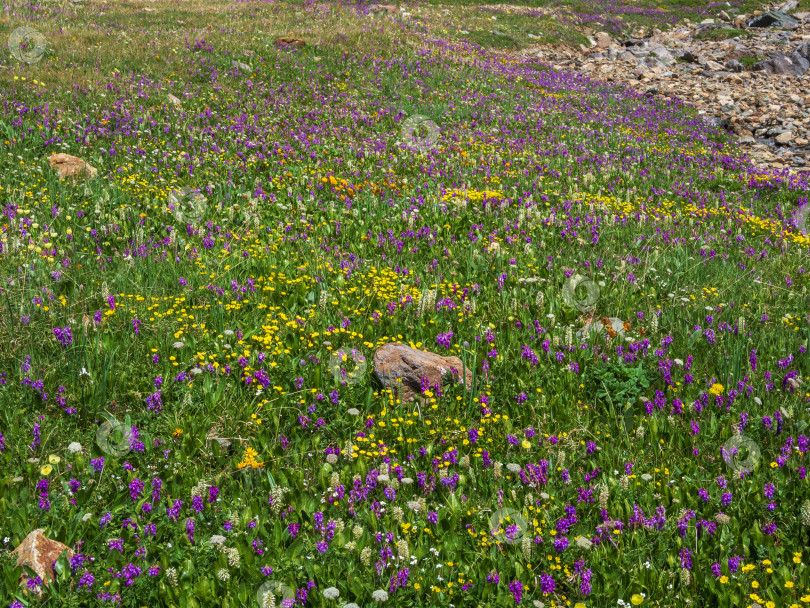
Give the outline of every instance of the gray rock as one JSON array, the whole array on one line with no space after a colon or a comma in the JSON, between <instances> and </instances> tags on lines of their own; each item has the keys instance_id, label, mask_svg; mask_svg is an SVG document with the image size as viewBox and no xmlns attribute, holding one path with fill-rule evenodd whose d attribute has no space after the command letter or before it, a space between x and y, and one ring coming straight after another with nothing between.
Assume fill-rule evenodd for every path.
<instances>
[{"instance_id":1,"label":"gray rock","mask_svg":"<svg viewBox=\"0 0 810 608\"><path fill-rule=\"evenodd\" d=\"M682 52L678 55L678 59L680 59L689 63L695 63L698 61L698 57L696 53L691 50L687 49Z\"/></svg>"},{"instance_id":2,"label":"gray rock","mask_svg":"<svg viewBox=\"0 0 810 608\"><path fill-rule=\"evenodd\" d=\"M795 49L793 55L798 55L809 61L810 61L810 41L805 42Z\"/></svg>"},{"instance_id":3,"label":"gray rock","mask_svg":"<svg viewBox=\"0 0 810 608\"><path fill-rule=\"evenodd\" d=\"M778 11L786 13L793 10L797 8L799 4L799 0L787 0L777 8Z\"/></svg>"},{"instance_id":4,"label":"gray rock","mask_svg":"<svg viewBox=\"0 0 810 608\"><path fill-rule=\"evenodd\" d=\"M734 72L740 72L744 71L744 66L737 60L732 59L726 62L725 67L727 71Z\"/></svg>"},{"instance_id":5,"label":"gray rock","mask_svg":"<svg viewBox=\"0 0 810 608\"><path fill-rule=\"evenodd\" d=\"M644 65L651 68L663 68L664 64L655 57L647 57L639 61L640 65Z\"/></svg>"},{"instance_id":6,"label":"gray rock","mask_svg":"<svg viewBox=\"0 0 810 608\"><path fill-rule=\"evenodd\" d=\"M722 26L718 24L711 23L705 24L705 23L697 27L693 34L693 37L699 37L709 32L722 27Z\"/></svg>"},{"instance_id":7,"label":"gray rock","mask_svg":"<svg viewBox=\"0 0 810 608\"><path fill-rule=\"evenodd\" d=\"M668 65L675 62L675 59L669 51L664 47L659 45L654 47L650 48L650 53L655 55L663 64Z\"/></svg>"},{"instance_id":8,"label":"gray rock","mask_svg":"<svg viewBox=\"0 0 810 608\"><path fill-rule=\"evenodd\" d=\"M775 27L783 29L796 29L801 24L798 20L791 16L783 12L777 11L769 11L754 17L745 22L747 27Z\"/></svg>"},{"instance_id":9,"label":"gray rock","mask_svg":"<svg viewBox=\"0 0 810 608\"><path fill-rule=\"evenodd\" d=\"M810 62L798 53L794 53L791 57L783 56L777 57L759 62L753 66L753 71L763 71L768 74L802 76L810 66Z\"/></svg>"}]
</instances>

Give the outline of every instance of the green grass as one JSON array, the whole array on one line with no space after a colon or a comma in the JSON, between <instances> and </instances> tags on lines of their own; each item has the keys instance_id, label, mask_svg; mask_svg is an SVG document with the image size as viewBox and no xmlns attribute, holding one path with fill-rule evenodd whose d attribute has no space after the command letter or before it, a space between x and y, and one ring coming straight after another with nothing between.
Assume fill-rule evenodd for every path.
<instances>
[{"instance_id":1,"label":"green grass","mask_svg":"<svg viewBox=\"0 0 810 608\"><path fill-rule=\"evenodd\" d=\"M753 168L724 130L706 126L694 109L644 96L507 52L543 41L576 46L583 33L559 19L471 8L469 4L413 6L415 20L363 16L348 6L305 3L159 2L140 3L12 5L6 16L8 29L33 24L48 37L48 55L30 66L4 57L0 76L0 535L0 605L200 608L262 606L261 589L274 580L307 597L305 607L376 606L374 591L391 591L384 607L496 608L519 603L598 608L627 603L659 608L800 604L810 585L803 510L810 509L807 467L809 239L800 228L808 183ZM473 381L425 387L413 403L374 373L374 353L393 341L458 359L444 362ZM63 557L39 600L16 585L23 571L9 551L36 528L94 559L72 568ZM47 161L53 152L74 153L99 169L95 179L59 180ZM201 218L170 207L173 193L190 186L206 197ZM627 322L622 333L577 334L604 316ZM272 44L276 35L303 38L305 50L285 53ZM747 444L759 454L743 478L737 470ZM725 462L720 449L740 442L741 458ZM250 75L233 73L232 60L253 64ZM413 142L405 119L418 124ZM520 538L506 538L510 522Z\"/></svg>"},{"instance_id":2,"label":"green grass","mask_svg":"<svg viewBox=\"0 0 810 608\"><path fill-rule=\"evenodd\" d=\"M762 57L746 56L739 59L740 63L748 70L752 69L755 64L762 60Z\"/></svg>"},{"instance_id":3,"label":"green grass","mask_svg":"<svg viewBox=\"0 0 810 608\"><path fill-rule=\"evenodd\" d=\"M511 50L518 50L521 45L511 36L490 31L475 31L461 37L474 43L487 48Z\"/></svg>"}]
</instances>

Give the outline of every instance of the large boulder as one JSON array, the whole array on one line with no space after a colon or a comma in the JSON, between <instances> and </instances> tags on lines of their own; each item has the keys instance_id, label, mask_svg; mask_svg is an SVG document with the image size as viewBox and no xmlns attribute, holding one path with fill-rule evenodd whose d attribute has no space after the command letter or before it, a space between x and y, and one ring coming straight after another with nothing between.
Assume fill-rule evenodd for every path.
<instances>
[{"instance_id":1,"label":"large boulder","mask_svg":"<svg viewBox=\"0 0 810 608\"><path fill-rule=\"evenodd\" d=\"M60 178L88 176L92 177L97 174L97 170L82 159L65 153L57 153L52 155L48 158L51 168L56 170Z\"/></svg>"},{"instance_id":2,"label":"large boulder","mask_svg":"<svg viewBox=\"0 0 810 608\"><path fill-rule=\"evenodd\" d=\"M777 27L783 29L795 29L799 27L800 23L797 19L783 12L777 11L768 11L752 18L746 23L746 27Z\"/></svg>"},{"instance_id":3,"label":"large boulder","mask_svg":"<svg viewBox=\"0 0 810 608\"><path fill-rule=\"evenodd\" d=\"M768 74L802 76L810 66L810 62L796 51L792 56L781 56L758 62L751 68L755 71L763 71Z\"/></svg>"},{"instance_id":4,"label":"large boulder","mask_svg":"<svg viewBox=\"0 0 810 608\"><path fill-rule=\"evenodd\" d=\"M44 529L36 529L27 535L17 548L10 555L17 555L16 567L29 566L46 585L53 579L54 565L64 551L68 551L68 558L72 558L75 554L70 548L60 542L49 539L44 534ZM21 582L25 582L27 577L23 574Z\"/></svg>"},{"instance_id":5,"label":"large boulder","mask_svg":"<svg viewBox=\"0 0 810 608\"><path fill-rule=\"evenodd\" d=\"M428 351L421 351L400 343L390 343L379 347L374 356L374 372L385 388L398 392L403 402L413 400L421 391L422 381L425 377L432 387L445 381L460 382L464 367L462 361L456 356L445 357ZM471 389L473 379L471 370L466 368L465 386Z\"/></svg>"}]
</instances>

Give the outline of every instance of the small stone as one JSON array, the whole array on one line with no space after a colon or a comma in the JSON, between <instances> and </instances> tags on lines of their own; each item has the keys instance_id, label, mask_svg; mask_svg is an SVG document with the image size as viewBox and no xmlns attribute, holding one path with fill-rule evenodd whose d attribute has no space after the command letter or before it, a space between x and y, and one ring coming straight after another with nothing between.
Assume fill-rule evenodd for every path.
<instances>
[{"instance_id":1,"label":"small stone","mask_svg":"<svg viewBox=\"0 0 810 608\"><path fill-rule=\"evenodd\" d=\"M786 144L790 142L794 137L793 132L787 131L775 137L776 142L780 144Z\"/></svg>"},{"instance_id":2,"label":"small stone","mask_svg":"<svg viewBox=\"0 0 810 608\"><path fill-rule=\"evenodd\" d=\"M595 36L596 43L599 48L608 48L614 45L614 42L611 36L605 32L598 32Z\"/></svg>"},{"instance_id":3,"label":"small stone","mask_svg":"<svg viewBox=\"0 0 810 608\"><path fill-rule=\"evenodd\" d=\"M395 16L400 14L400 10L397 6L393 5L373 5L369 7L369 14L373 15L377 14L381 14L386 15Z\"/></svg>"}]
</instances>

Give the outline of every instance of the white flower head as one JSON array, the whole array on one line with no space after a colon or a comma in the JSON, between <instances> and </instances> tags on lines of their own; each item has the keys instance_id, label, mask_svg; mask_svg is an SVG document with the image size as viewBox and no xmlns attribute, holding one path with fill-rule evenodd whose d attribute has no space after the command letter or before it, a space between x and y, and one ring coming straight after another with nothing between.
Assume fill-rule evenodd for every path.
<instances>
[{"instance_id":1,"label":"white flower head","mask_svg":"<svg viewBox=\"0 0 810 608\"><path fill-rule=\"evenodd\" d=\"M322 593L325 599L330 600L334 600L338 598L340 594L339 590L333 586L328 588L324 589Z\"/></svg>"},{"instance_id":2,"label":"white flower head","mask_svg":"<svg viewBox=\"0 0 810 608\"><path fill-rule=\"evenodd\" d=\"M383 602L387 601L388 597L388 593L383 590L375 590L372 594L372 599L377 602Z\"/></svg>"}]
</instances>

